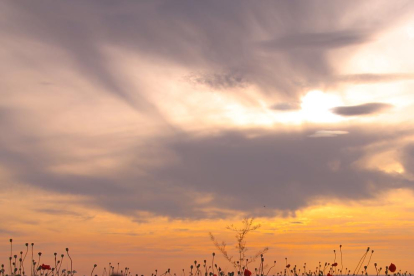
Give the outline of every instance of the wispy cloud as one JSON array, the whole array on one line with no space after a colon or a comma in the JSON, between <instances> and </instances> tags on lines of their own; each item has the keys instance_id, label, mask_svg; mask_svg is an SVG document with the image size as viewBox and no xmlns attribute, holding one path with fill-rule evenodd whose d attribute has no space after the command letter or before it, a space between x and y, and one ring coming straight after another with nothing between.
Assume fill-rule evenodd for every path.
<instances>
[{"instance_id":1,"label":"wispy cloud","mask_svg":"<svg viewBox=\"0 0 414 276\"><path fill-rule=\"evenodd\" d=\"M406 73L400 73L390 74L392 73L385 74L387 73L381 74L372 74L366 73L368 74L357 74L341 75L332 77L330 80L334 82L340 82L360 84L361 83L377 83L386 82L405 81L414 80L414 74Z\"/></svg>"},{"instance_id":2,"label":"wispy cloud","mask_svg":"<svg viewBox=\"0 0 414 276\"><path fill-rule=\"evenodd\" d=\"M367 42L369 39L368 32L364 32L360 30L354 31L350 30L348 31L327 32L325 33L321 32L319 33L309 33L289 34L273 40L263 42L263 45L271 49L277 49L290 51L302 48L315 49L319 50L324 49L344 47L356 44Z\"/></svg>"}]
</instances>

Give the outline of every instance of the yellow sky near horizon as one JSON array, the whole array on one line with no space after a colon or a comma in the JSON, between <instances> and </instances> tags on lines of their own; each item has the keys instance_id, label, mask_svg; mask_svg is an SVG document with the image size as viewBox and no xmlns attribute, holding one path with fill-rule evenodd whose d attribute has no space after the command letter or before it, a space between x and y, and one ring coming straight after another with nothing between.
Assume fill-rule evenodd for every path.
<instances>
[{"instance_id":1,"label":"yellow sky near horizon","mask_svg":"<svg viewBox=\"0 0 414 276\"><path fill-rule=\"evenodd\" d=\"M174 220L163 217L149 217L147 221L135 222L128 217L111 213L87 206L87 201L80 203L78 197L69 197L32 190L3 194L0 199L0 216L7 222L6 229L0 234L1 258L5 263L10 253L9 238L13 238L14 254L25 250L24 243L35 242L35 253L42 252L42 263L53 263L53 253L65 254L65 247L69 248L77 271L82 275L88 273L95 263L98 265L96 272L99 276L110 261L113 265L120 262L120 268L129 267L132 273L149 274L155 270L162 271L169 268L179 276L183 268L187 271L195 259L199 262L211 259L211 253L216 252L218 265L229 272L232 268L213 245L207 233L212 232L218 241L226 241L230 252L234 254L234 233L225 228L231 224L240 227L243 214L235 215L235 219L183 220ZM361 202L342 202L337 200L323 199L287 217L256 218L255 222L262 225L259 229L251 233L246 240L249 248L249 254L264 247L270 247L269 252L265 254L266 262L278 261L274 273L282 270L287 256L288 262L301 268L305 262L310 270L321 262L334 262L334 248L339 256L339 245L343 244L344 267L353 270L368 246L374 251L369 272L373 273L375 263L384 268L390 262L395 263L399 269L413 271L414 267L411 260L414 242L414 194L409 190L402 189L379 195L374 199ZM39 206L38 202L42 202L42 210ZM69 264L67 258L64 266Z\"/></svg>"}]
</instances>

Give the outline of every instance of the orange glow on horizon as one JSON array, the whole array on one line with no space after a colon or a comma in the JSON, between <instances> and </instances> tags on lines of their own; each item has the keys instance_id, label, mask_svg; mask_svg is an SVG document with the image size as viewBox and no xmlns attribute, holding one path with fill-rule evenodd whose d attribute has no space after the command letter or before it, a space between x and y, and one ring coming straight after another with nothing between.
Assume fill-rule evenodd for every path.
<instances>
[{"instance_id":1,"label":"orange glow on horizon","mask_svg":"<svg viewBox=\"0 0 414 276\"><path fill-rule=\"evenodd\" d=\"M160 271L169 268L178 273L196 260L200 261L211 258L211 252L216 252L219 265L224 269L231 270L231 265L227 263L212 244L207 233L212 232L219 241L223 240L228 243L229 252L233 252L234 234L224 228L230 224L238 225L243 214L232 220L172 220L161 217L135 222L129 217L112 214L105 211L88 207L75 198L44 194L40 191L1 194L1 217L8 222L7 231L1 232L1 258L6 261L10 253L8 239L13 237L15 250L23 250L25 242L35 242L35 252L40 251L44 253L42 259L51 262L53 252L64 253L64 248L69 247L77 271L85 275L95 262L100 270L110 262L128 266L132 272L150 274L156 268ZM379 195L376 199L358 203L354 202L347 203L328 200L315 201L313 205L296 213L295 217L256 218L256 223L263 225L247 238L247 246L251 248L250 253L267 246L271 249L265 256L267 261L276 260L279 265L275 268L279 270L286 256L292 264L300 266L306 262L311 269L320 262L333 262L333 250L342 244L347 267L355 264L368 246L375 250L372 261L384 267L389 261L398 262L398 266L405 270L414 271L409 257L412 253L414 221L412 210L414 209L414 195L406 190L399 190L388 194ZM38 201L43 202L41 210L36 208ZM6 206L14 206L14 212L10 212ZM66 211L69 204L72 211Z\"/></svg>"}]
</instances>

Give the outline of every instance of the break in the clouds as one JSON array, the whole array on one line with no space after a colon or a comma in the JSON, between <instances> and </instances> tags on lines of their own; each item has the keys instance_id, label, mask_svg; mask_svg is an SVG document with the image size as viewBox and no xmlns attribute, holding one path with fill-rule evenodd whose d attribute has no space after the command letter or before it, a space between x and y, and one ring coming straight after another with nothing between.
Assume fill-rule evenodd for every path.
<instances>
[{"instance_id":1,"label":"break in the clouds","mask_svg":"<svg viewBox=\"0 0 414 276\"><path fill-rule=\"evenodd\" d=\"M316 138L321 137L335 137L339 135L349 134L348 133L348 131L334 130L319 130L317 131L307 137L312 137Z\"/></svg>"},{"instance_id":2,"label":"break in the clouds","mask_svg":"<svg viewBox=\"0 0 414 276\"><path fill-rule=\"evenodd\" d=\"M369 115L379 113L391 108L393 106L392 105L384 103L368 103L359 105L351 106L341 106L333 108L332 111L333 113L344 116L352 116L365 115Z\"/></svg>"},{"instance_id":3,"label":"break in the clouds","mask_svg":"<svg viewBox=\"0 0 414 276\"><path fill-rule=\"evenodd\" d=\"M410 122L414 103L412 78L414 70L411 52L414 40L402 30L412 23L413 3L404 1L339 2L299 1L255 3L247 1L229 2L98 2L37 2L0 2L0 43L0 72L3 77L0 83L0 178L6 191L24 187L78 197L78 204L95 206L142 221L153 215L190 219L227 217L237 213L266 216L289 214L322 198L349 200L366 199L395 188L412 187L411 171L413 126ZM377 155L393 155L387 162L378 162ZM382 130L378 128L375 116L362 116L380 113ZM49 207L38 206L40 212L53 213ZM383 112L392 105L393 112Z\"/></svg>"}]
</instances>

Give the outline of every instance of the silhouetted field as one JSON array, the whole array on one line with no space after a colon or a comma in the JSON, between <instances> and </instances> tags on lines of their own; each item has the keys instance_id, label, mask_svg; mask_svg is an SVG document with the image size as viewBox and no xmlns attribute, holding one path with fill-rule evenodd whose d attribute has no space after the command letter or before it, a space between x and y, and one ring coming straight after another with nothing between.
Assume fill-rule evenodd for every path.
<instances>
[{"instance_id":1,"label":"silhouetted field","mask_svg":"<svg viewBox=\"0 0 414 276\"><path fill-rule=\"evenodd\" d=\"M245 220L243 228L230 228L238 233L238 254L237 258L230 256L225 247L225 243L219 244L210 232L211 237L216 246L227 260L233 265L234 271L225 271L221 267L215 260L216 253L211 253L211 259L199 261L195 260L186 268L184 268L180 271L172 271L168 268L164 271L160 271L156 268L150 276L269 276L273 275L280 276L337 276L344 275L377 276L382 275L407 276L411 276L410 272L398 270L395 264L391 263L388 265L382 266L371 262L374 251L368 247L361 257L359 261L353 268L343 267L342 245L339 246L339 251L333 250L333 262L319 262L318 267L308 267L306 263L302 264L290 264L287 257L283 260L282 265L283 269L278 271L276 268L277 260L270 263L265 262L265 257L263 252L267 252L267 248L250 258L245 256L246 249L245 244L245 238L249 231L259 228L252 224L254 220ZM55 253L51 256L43 256L41 252L35 252L35 248L34 243L24 245L24 250L14 253L13 240L10 238L10 256L7 262L1 265L0 276L21 276L25 275L36 276L73 276L77 273L69 252L69 247L65 249L66 254L59 254ZM104 267L99 267L95 264L91 265L90 276L140 276L131 271L128 267L120 268L120 263L115 264L109 263ZM71 269L65 269L62 267L63 263ZM376 271L373 275L371 271Z\"/></svg>"}]
</instances>

